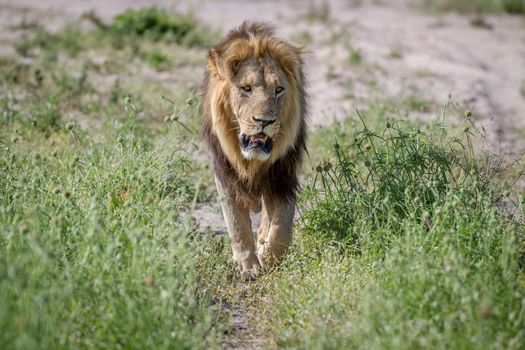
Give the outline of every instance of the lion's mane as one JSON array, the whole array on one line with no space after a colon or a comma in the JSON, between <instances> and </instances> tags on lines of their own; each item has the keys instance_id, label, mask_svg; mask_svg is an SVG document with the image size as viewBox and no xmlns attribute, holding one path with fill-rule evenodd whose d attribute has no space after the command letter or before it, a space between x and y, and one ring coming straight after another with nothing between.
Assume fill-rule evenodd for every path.
<instances>
[{"instance_id":1,"label":"lion's mane","mask_svg":"<svg viewBox=\"0 0 525 350\"><path fill-rule=\"evenodd\" d=\"M307 107L301 50L274 36L274 29L269 24L245 22L238 28L229 32L221 43L210 50L208 62L203 84L203 96L200 108L203 126L203 136L211 151L217 178L231 193L235 193L238 201L252 208L257 208L262 194L289 201L295 200L299 184L297 175L306 147ZM289 86L289 91L285 105L280 116L283 125L275 142L270 160L263 162L245 160L241 153L237 132L238 128L229 103L229 93L232 82L231 77L239 63L250 57L263 57L267 54L277 61L286 76Z\"/></svg>"}]
</instances>

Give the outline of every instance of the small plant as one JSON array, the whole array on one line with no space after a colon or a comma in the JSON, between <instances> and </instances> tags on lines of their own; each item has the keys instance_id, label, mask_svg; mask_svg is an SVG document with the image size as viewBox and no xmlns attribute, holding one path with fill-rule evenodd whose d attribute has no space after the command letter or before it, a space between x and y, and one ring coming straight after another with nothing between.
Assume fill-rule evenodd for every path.
<instances>
[{"instance_id":1,"label":"small plant","mask_svg":"<svg viewBox=\"0 0 525 350\"><path fill-rule=\"evenodd\" d=\"M493 28L493 26L488 22L487 21L485 17L479 14L478 14L470 20L470 24L474 27L482 28L483 29L492 30Z\"/></svg>"},{"instance_id":2,"label":"small plant","mask_svg":"<svg viewBox=\"0 0 525 350\"><path fill-rule=\"evenodd\" d=\"M502 12L506 12L512 14L525 14L525 1L521 0L477 0L465 1L443 0L419 0L421 5L443 11L456 11L460 13L481 13Z\"/></svg>"},{"instance_id":3,"label":"small plant","mask_svg":"<svg viewBox=\"0 0 525 350\"><path fill-rule=\"evenodd\" d=\"M128 10L117 16L111 24L107 28L108 32L117 37L142 37L157 41L161 40L174 42L186 45L199 45L207 43L207 38L204 32L200 28L195 18L190 15L184 15L170 16L166 11L152 7L138 10Z\"/></svg>"},{"instance_id":4,"label":"small plant","mask_svg":"<svg viewBox=\"0 0 525 350\"><path fill-rule=\"evenodd\" d=\"M361 64L363 59L361 51L357 49L352 48L349 53L348 62L353 65L357 65Z\"/></svg>"},{"instance_id":5,"label":"small plant","mask_svg":"<svg viewBox=\"0 0 525 350\"><path fill-rule=\"evenodd\" d=\"M488 170L490 166L480 166L475 158L471 137L474 129L471 118L471 112L466 112L465 122L471 126L459 131L465 135L463 142L457 137L446 140L441 124L422 132L419 128L407 130L394 121L386 121L386 127L379 133L367 128L362 118L364 129L357 133L352 143L347 148L336 142L334 146L335 157L334 161L324 161L316 167L316 174L312 184L306 187L303 199L303 224L306 230L327 238L343 241L359 251L364 241L381 245L385 237L363 237L364 232L372 232L384 227L389 227L389 231L394 232L397 225L408 217L419 218L425 213L432 213L447 200L452 191L466 191L473 197L479 191L489 193L489 183L497 169L492 172ZM371 227L364 230L363 223Z\"/></svg>"},{"instance_id":6,"label":"small plant","mask_svg":"<svg viewBox=\"0 0 525 350\"><path fill-rule=\"evenodd\" d=\"M158 71L160 71L167 70L170 66L170 62L167 56L160 52L154 51L156 52L148 52L144 54L144 59L147 64L152 68Z\"/></svg>"},{"instance_id":7,"label":"small plant","mask_svg":"<svg viewBox=\"0 0 525 350\"><path fill-rule=\"evenodd\" d=\"M525 1L523 0L502 0L502 5L504 10L509 13L514 14L525 14Z\"/></svg>"},{"instance_id":8,"label":"small plant","mask_svg":"<svg viewBox=\"0 0 525 350\"><path fill-rule=\"evenodd\" d=\"M61 52L65 52L69 57L76 57L80 52L96 45L105 44L110 44L116 49L121 50L129 47L134 55L140 52L142 40L155 42L162 41L187 46L207 46L212 44L216 38L213 32L201 24L192 16L188 14L177 14L171 15L164 10L151 7L138 10L128 10L114 18L112 23L106 24L93 13L84 14L81 19L87 20L94 24L96 30L85 30L79 25L75 23L69 24L59 32L53 33L39 27L32 32L26 34L16 43L15 48L18 53L23 56L34 56L41 53L47 61L56 62Z\"/></svg>"},{"instance_id":9,"label":"small plant","mask_svg":"<svg viewBox=\"0 0 525 350\"><path fill-rule=\"evenodd\" d=\"M429 112L431 108L431 102L428 100L424 98L414 95L410 95L402 100L400 103L400 107L406 109L410 111L425 112Z\"/></svg>"},{"instance_id":10,"label":"small plant","mask_svg":"<svg viewBox=\"0 0 525 350\"><path fill-rule=\"evenodd\" d=\"M84 49L86 44L85 33L77 26L70 24L58 33L51 33L42 28L37 28L35 32L29 35L25 35L21 40L16 43L15 48L18 53L23 56L29 56L33 54L32 49L37 47L43 54L45 59L51 61L56 61L60 52L64 52L71 57L76 57L80 51Z\"/></svg>"},{"instance_id":11,"label":"small plant","mask_svg":"<svg viewBox=\"0 0 525 350\"><path fill-rule=\"evenodd\" d=\"M403 58L403 48L399 45L396 45L392 46L388 55L388 57L392 58L393 59L399 59Z\"/></svg>"}]
</instances>

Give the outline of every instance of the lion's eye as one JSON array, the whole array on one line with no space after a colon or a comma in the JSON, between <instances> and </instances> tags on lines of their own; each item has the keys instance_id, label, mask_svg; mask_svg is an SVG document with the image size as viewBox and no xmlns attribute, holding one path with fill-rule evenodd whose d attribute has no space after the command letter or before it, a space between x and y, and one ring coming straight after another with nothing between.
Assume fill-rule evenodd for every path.
<instances>
[{"instance_id":1,"label":"lion's eye","mask_svg":"<svg viewBox=\"0 0 525 350\"><path fill-rule=\"evenodd\" d=\"M283 90L284 92L284 87L280 86L279 86L275 89L275 93L278 94L282 92Z\"/></svg>"},{"instance_id":2,"label":"lion's eye","mask_svg":"<svg viewBox=\"0 0 525 350\"><path fill-rule=\"evenodd\" d=\"M250 92L252 89L250 85L244 85L246 86L242 86L241 89L246 92Z\"/></svg>"}]
</instances>

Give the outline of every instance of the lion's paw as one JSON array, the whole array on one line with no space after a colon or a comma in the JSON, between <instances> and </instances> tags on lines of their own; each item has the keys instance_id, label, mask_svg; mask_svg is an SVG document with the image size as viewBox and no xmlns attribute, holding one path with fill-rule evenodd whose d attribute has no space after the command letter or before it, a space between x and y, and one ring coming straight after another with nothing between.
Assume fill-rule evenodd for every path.
<instances>
[{"instance_id":1,"label":"lion's paw","mask_svg":"<svg viewBox=\"0 0 525 350\"><path fill-rule=\"evenodd\" d=\"M243 279L254 280L257 276L261 270L261 266L259 260L255 254L251 254L246 258L238 261L239 267L240 272Z\"/></svg>"}]
</instances>

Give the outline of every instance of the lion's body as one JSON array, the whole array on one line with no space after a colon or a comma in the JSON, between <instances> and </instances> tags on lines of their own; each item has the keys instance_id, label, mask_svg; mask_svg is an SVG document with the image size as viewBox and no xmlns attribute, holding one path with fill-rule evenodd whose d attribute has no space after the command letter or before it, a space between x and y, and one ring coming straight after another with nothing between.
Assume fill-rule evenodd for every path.
<instances>
[{"instance_id":1,"label":"lion's body","mask_svg":"<svg viewBox=\"0 0 525 350\"><path fill-rule=\"evenodd\" d=\"M270 26L258 23L244 23L241 27L229 33L221 43L211 50L203 86L204 93L201 108L204 135L213 157L218 192L225 198L221 206L232 242L234 257L239 261L242 270L257 271L260 260L278 260L290 242L295 199L298 186L297 172L305 150L306 136L306 101L304 89L303 65L299 49L275 37ZM256 255L251 230L249 210L257 211L261 206L262 199L263 219L258 232L259 260Z\"/></svg>"}]
</instances>

